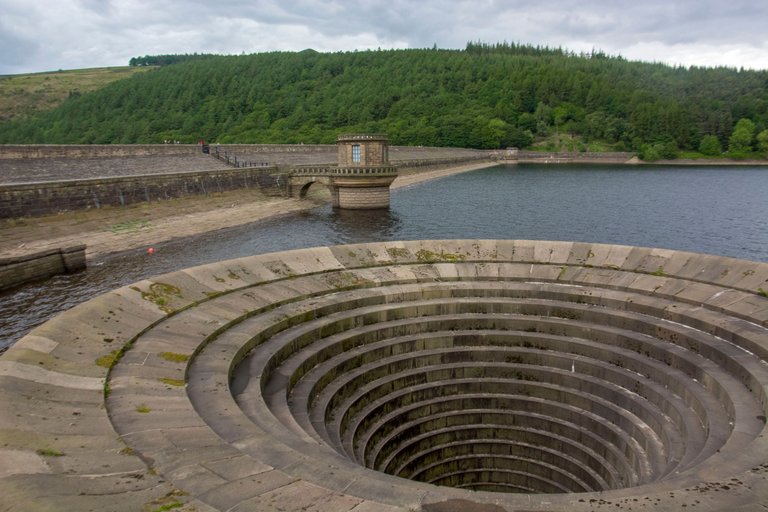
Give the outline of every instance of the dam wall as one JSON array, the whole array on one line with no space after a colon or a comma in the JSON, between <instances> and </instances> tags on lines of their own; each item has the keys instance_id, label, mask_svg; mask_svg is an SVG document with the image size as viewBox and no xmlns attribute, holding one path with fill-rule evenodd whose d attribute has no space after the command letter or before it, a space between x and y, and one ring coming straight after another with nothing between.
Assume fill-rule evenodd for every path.
<instances>
[{"instance_id":1,"label":"dam wall","mask_svg":"<svg viewBox=\"0 0 768 512\"><path fill-rule=\"evenodd\" d=\"M226 169L214 171L184 172L144 175L0 185L0 218L31 217L108 206L123 206L143 202L150 202L190 196L205 195L239 189L252 188L269 195L283 196L286 185L286 178L281 179L275 166L252 168Z\"/></svg>"},{"instance_id":2,"label":"dam wall","mask_svg":"<svg viewBox=\"0 0 768 512\"><path fill-rule=\"evenodd\" d=\"M336 145L270 144L238 145L211 145L211 153L216 149L258 163L256 167L233 168L211 155L204 155L198 145L164 144L160 145L0 145L0 218L33 217L107 206L116 207L139 203L224 192L231 190L252 188L271 196L288 196L288 175L293 166L310 165L333 166L338 158ZM413 172L453 167L492 159L492 152L449 148L391 147L392 162L400 169Z\"/></svg>"},{"instance_id":3,"label":"dam wall","mask_svg":"<svg viewBox=\"0 0 768 512\"><path fill-rule=\"evenodd\" d=\"M602 164L616 164L639 163L637 160L633 160L634 154L627 152L552 152L536 151L508 150L500 153L500 159L520 163L553 164L566 164L579 163Z\"/></svg>"},{"instance_id":4,"label":"dam wall","mask_svg":"<svg viewBox=\"0 0 768 512\"><path fill-rule=\"evenodd\" d=\"M202 153L199 144L115 144L93 145L52 145L0 145L0 160L43 158L104 158L150 156L172 156L196 154ZM232 145L217 145L237 154L311 153L321 153L328 152L335 157L335 145L272 144L234 144Z\"/></svg>"},{"instance_id":5,"label":"dam wall","mask_svg":"<svg viewBox=\"0 0 768 512\"><path fill-rule=\"evenodd\" d=\"M0 145L0 161L31 159L72 159L162 156L189 156L202 154L200 145L180 144L135 144L129 145L111 144L109 145ZM289 165L328 163L337 163L337 148L335 144L210 144L212 153L215 148L250 159ZM438 158L452 158L473 156L482 158L493 152L459 148L444 148L401 146L390 146L389 159L394 162L418 160L430 160Z\"/></svg>"},{"instance_id":6,"label":"dam wall","mask_svg":"<svg viewBox=\"0 0 768 512\"><path fill-rule=\"evenodd\" d=\"M132 145L112 144L108 145L0 145L0 160L54 158L99 158L149 156L187 155L201 152L199 146L183 144L162 144Z\"/></svg>"}]
</instances>

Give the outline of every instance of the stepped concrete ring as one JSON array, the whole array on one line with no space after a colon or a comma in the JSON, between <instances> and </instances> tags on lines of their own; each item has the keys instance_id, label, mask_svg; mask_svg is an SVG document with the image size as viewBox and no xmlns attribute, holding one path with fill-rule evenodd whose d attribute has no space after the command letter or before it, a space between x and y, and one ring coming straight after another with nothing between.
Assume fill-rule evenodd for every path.
<instances>
[{"instance_id":1,"label":"stepped concrete ring","mask_svg":"<svg viewBox=\"0 0 768 512\"><path fill-rule=\"evenodd\" d=\"M375 243L305 249L242 258L187 269L120 288L67 311L26 336L0 358L0 492L3 510L177 510L532 511L642 510L751 511L768 509L768 264L679 251L586 243L507 240L442 240Z\"/></svg>"}]
</instances>

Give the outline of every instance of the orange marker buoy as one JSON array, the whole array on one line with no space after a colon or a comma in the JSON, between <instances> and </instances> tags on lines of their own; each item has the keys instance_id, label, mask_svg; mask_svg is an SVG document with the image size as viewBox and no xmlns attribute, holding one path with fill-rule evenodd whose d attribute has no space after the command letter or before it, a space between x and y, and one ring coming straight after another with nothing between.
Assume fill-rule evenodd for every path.
<instances>
[{"instance_id":1,"label":"orange marker buoy","mask_svg":"<svg viewBox=\"0 0 768 512\"><path fill-rule=\"evenodd\" d=\"M150 246L147 250L147 254L152 255L154 253L154 249L151 247Z\"/></svg>"}]
</instances>

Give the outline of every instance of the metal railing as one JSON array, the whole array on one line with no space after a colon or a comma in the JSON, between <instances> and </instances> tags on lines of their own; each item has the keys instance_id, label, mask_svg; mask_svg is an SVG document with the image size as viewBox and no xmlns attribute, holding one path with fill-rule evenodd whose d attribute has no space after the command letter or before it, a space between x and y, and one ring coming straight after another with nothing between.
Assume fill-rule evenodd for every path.
<instances>
[{"instance_id":1,"label":"metal railing","mask_svg":"<svg viewBox=\"0 0 768 512\"><path fill-rule=\"evenodd\" d=\"M231 154L217 146L214 146L209 149L209 155L222 161L233 167L239 168L262 167L269 167L270 163L265 161L257 162L242 159L237 157L237 155Z\"/></svg>"}]
</instances>

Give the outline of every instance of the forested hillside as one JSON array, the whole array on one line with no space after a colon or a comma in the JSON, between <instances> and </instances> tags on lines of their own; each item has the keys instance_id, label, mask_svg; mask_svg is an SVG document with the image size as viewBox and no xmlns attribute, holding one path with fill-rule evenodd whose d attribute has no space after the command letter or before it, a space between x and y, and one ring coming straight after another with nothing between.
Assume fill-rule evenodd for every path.
<instances>
[{"instance_id":1,"label":"forested hillside","mask_svg":"<svg viewBox=\"0 0 768 512\"><path fill-rule=\"evenodd\" d=\"M579 150L602 149L635 150L656 156L683 150L700 150L713 155L725 151L742 154L768 150L768 72L717 68L676 68L661 64L639 63L601 54L575 55L559 50L513 45L490 45L470 43L465 50L405 50L320 53L311 50L295 53L280 52L238 56L208 56L158 68L69 100L56 109L23 121L0 124L0 143L158 143L168 139L192 143L202 138L221 143L331 143L340 132L386 132L393 144L490 148L555 144Z\"/></svg>"}]
</instances>

